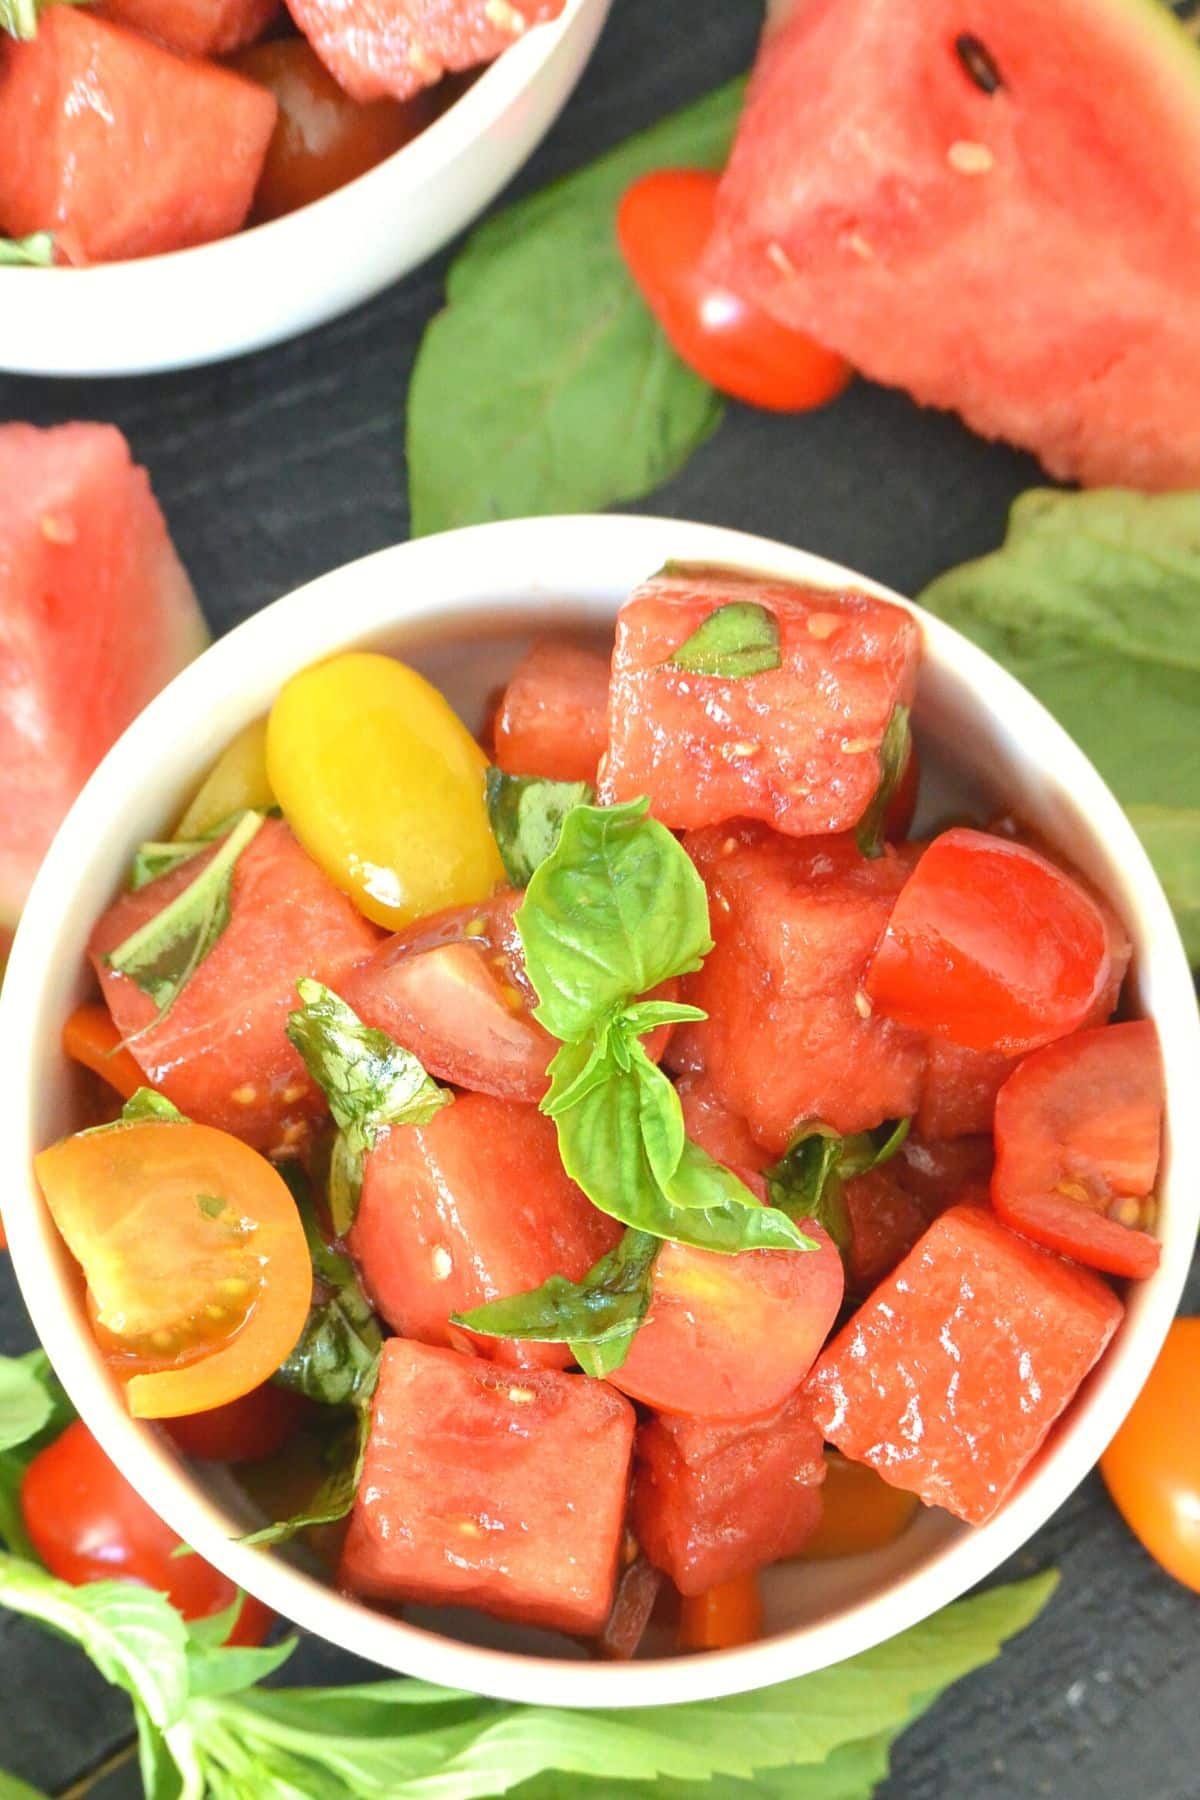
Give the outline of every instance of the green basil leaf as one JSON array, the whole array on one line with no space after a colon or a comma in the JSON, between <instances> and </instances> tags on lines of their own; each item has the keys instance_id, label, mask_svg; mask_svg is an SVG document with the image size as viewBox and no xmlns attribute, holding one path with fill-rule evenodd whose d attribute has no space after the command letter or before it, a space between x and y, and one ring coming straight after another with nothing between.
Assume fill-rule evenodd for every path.
<instances>
[{"instance_id":1,"label":"green basil leaf","mask_svg":"<svg viewBox=\"0 0 1200 1800\"><path fill-rule=\"evenodd\" d=\"M39 1560L26 1529L20 1501L21 1487L28 1465L42 1448L55 1441L77 1413L57 1378L44 1351L38 1349L18 1358L0 1358L0 1441L7 1440L7 1447L0 1448L0 1547L35 1563ZM42 1414L41 1423L20 1436L16 1435L30 1419L34 1410ZM32 1380L42 1398L31 1406L26 1384Z\"/></svg>"},{"instance_id":2,"label":"green basil leaf","mask_svg":"<svg viewBox=\"0 0 1200 1800\"><path fill-rule=\"evenodd\" d=\"M767 1190L774 1204L791 1218L810 1221L824 1228L843 1255L851 1244L851 1223L844 1196L844 1182L883 1165L898 1153L908 1135L912 1120L905 1118L893 1126L844 1137L819 1120L802 1128L781 1160L766 1171Z\"/></svg>"},{"instance_id":3,"label":"green basil leaf","mask_svg":"<svg viewBox=\"0 0 1200 1800\"><path fill-rule=\"evenodd\" d=\"M326 1097L341 1134L333 1149L330 1173L330 1202L335 1230L342 1236L352 1224L361 1188L363 1158L385 1126L425 1124L454 1097L427 1075L417 1056L398 1045L383 1031L365 1025L343 999L315 980L303 978L296 983L302 1007L289 1014L285 1032Z\"/></svg>"},{"instance_id":4,"label":"green basil leaf","mask_svg":"<svg viewBox=\"0 0 1200 1800\"><path fill-rule=\"evenodd\" d=\"M875 1130L851 1135L842 1139L838 1173L845 1179L879 1168L896 1156L908 1138L912 1122L911 1117L905 1117L890 1126L884 1125Z\"/></svg>"},{"instance_id":5,"label":"green basil leaf","mask_svg":"<svg viewBox=\"0 0 1200 1800\"><path fill-rule=\"evenodd\" d=\"M551 1034L566 1042L580 1042L614 1010L670 978L699 968L711 945L705 887L691 859L666 827L648 817L648 801L643 798L615 807L578 806L565 820L556 849L534 873L515 919L524 949L526 972L540 1001L534 1015Z\"/></svg>"},{"instance_id":6,"label":"green basil leaf","mask_svg":"<svg viewBox=\"0 0 1200 1800\"><path fill-rule=\"evenodd\" d=\"M312 1307L298 1343L277 1372L273 1380L319 1404L333 1406L355 1404L362 1395L371 1393L377 1379L383 1336L377 1319L356 1278Z\"/></svg>"},{"instance_id":7,"label":"green basil leaf","mask_svg":"<svg viewBox=\"0 0 1200 1800\"><path fill-rule=\"evenodd\" d=\"M270 1646L262 1647L238 1646L226 1647L224 1638L216 1645L197 1646L189 1644L187 1659L190 1697L216 1698L241 1692L272 1674L290 1659L298 1644L298 1638L290 1637ZM239 1611L243 1597L239 1595L236 1606Z\"/></svg>"},{"instance_id":8,"label":"green basil leaf","mask_svg":"<svg viewBox=\"0 0 1200 1800\"><path fill-rule=\"evenodd\" d=\"M50 1800L50 1796L21 1779L4 1770L0 1770L0 1800Z\"/></svg>"},{"instance_id":9,"label":"green basil leaf","mask_svg":"<svg viewBox=\"0 0 1200 1800\"><path fill-rule=\"evenodd\" d=\"M262 813L246 813L199 874L180 893L105 958L107 965L132 979L159 1006L158 1023L165 1017L180 992L217 942L229 921L233 874L238 859L263 823Z\"/></svg>"},{"instance_id":10,"label":"green basil leaf","mask_svg":"<svg viewBox=\"0 0 1200 1800\"><path fill-rule=\"evenodd\" d=\"M87 1136L119 1130L128 1125L145 1122L188 1123L188 1119L166 1096L151 1088L141 1086L124 1104L119 1118L101 1125L88 1128L74 1135Z\"/></svg>"},{"instance_id":11,"label":"green basil leaf","mask_svg":"<svg viewBox=\"0 0 1200 1800\"><path fill-rule=\"evenodd\" d=\"M669 666L696 674L726 679L738 679L779 668L781 661L778 620L769 609L757 602L737 601L717 607L669 657Z\"/></svg>"},{"instance_id":12,"label":"green basil leaf","mask_svg":"<svg viewBox=\"0 0 1200 1800\"><path fill-rule=\"evenodd\" d=\"M209 838L176 842L166 841L147 841L140 845L133 858L126 885L130 891L136 891L198 855L211 846Z\"/></svg>"},{"instance_id":13,"label":"green basil leaf","mask_svg":"<svg viewBox=\"0 0 1200 1800\"><path fill-rule=\"evenodd\" d=\"M463 1314L452 1314L452 1322L484 1335L509 1339L570 1343L580 1365L588 1374L607 1374L620 1365L649 1305L652 1271L661 1240L644 1233L627 1230L614 1248L601 1257L578 1282L556 1274L534 1290L489 1302Z\"/></svg>"},{"instance_id":14,"label":"green basil leaf","mask_svg":"<svg viewBox=\"0 0 1200 1800\"><path fill-rule=\"evenodd\" d=\"M884 829L887 811L906 770L912 749L909 708L898 703L893 709L879 747L880 781L875 793L856 829L856 841L863 856L874 860L882 855L885 845Z\"/></svg>"},{"instance_id":15,"label":"green basil leaf","mask_svg":"<svg viewBox=\"0 0 1200 1800\"><path fill-rule=\"evenodd\" d=\"M490 766L486 776L486 797L490 822L508 878L516 888L524 888L536 870L556 848L565 816L576 806L594 801L594 791L587 781L564 782L533 776L515 776Z\"/></svg>"},{"instance_id":16,"label":"green basil leaf","mask_svg":"<svg viewBox=\"0 0 1200 1800\"><path fill-rule=\"evenodd\" d=\"M0 236L0 266L52 267L55 256L54 236L47 232L40 232L16 239ZM18 37L26 34L13 30L7 21L15 13L6 0L0 0L0 29Z\"/></svg>"},{"instance_id":17,"label":"green basil leaf","mask_svg":"<svg viewBox=\"0 0 1200 1800\"><path fill-rule=\"evenodd\" d=\"M53 1399L36 1363L29 1358L0 1357L0 1451L6 1451L23 1444L40 1432L50 1420L53 1410Z\"/></svg>"},{"instance_id":18,"label":"green basil leaf","mask_svg":"<svg viewBox=\"0 0 1200 1800\"><path fill-rule=\"evenodd\" d=\"M709 1015L702 1009L689 1004L651 999L634 1003L622 1010L617 1022L625 1033L639 1038L663 1026L677 1023L703 1021Z\"/></svg>"},{"instance_id":19,"label":"green basil leaf","mask_svg":"<svg viewBox=\"0 0 1200 1800\"><path fill-rule=\"evenodd\" d=\"M1014 673L1043 702L1090 757L1138 827L1184 930L1192 960L1200 962L1200 921L1196 906L1200 849L1200 629L1200 492L1145 495L1119 489L1076 493L1037 489L1022 495L1013 507L1003 548L940 577L920 597L921 603L973 639Z\"/></svg>"},{"instance_id":20,"label":"green basil leaf","mask_svg":"<svg viewBox=\"0 0 1200 1800\"><path fill-rule=\"evenodd\" d=\"M425 331L409 390L407 451L414 536L491 519L596 510L649 493L682 467L723 417L723 401L674 354L630 277L616 241L615 216L622 194L638 176L667 167L721 167L726 159L745 89L739 79L638 135L592 164L498 214L474 232L448 272L446 308Z\"/></svg>"},{"instance_id":21,"label":"green basil leaf","mask_svg":"<svg viewBox=\"0 0 1200 1800\"><path fill-rule=\"evenodd\" d=\"M326 1472L306 1505L294 1515L248 1534L241 1541L249 1545L285 1543L308 1528L335 1523L347 1516L352 1508L361 1480L371 1423L370 1397L374 1384L372 1380L370 1390L361 1390L358 1401L330 1434L325 1451Z\"/></svg>"}]
</instances>

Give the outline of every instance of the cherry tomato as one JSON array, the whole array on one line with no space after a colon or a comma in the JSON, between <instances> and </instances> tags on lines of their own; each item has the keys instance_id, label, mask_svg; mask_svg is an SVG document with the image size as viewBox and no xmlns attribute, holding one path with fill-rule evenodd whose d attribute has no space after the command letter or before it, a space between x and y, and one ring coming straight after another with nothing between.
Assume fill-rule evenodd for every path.
<instances>
[{"instance_id":1,"label":"cherry tomato","mask_svg":"<svg viewBox=\"0 0 1200 1800\"><path fill-rule=\"evenodd\" d=\"M309 1410L304 1398L288 1389L269 1382L226 1404L199 1413L176 1417L164 1422L167 1433L185 1455L200 1461L245 1462L257 1461L274 1455L288 1441Z\"/></svg>"},{"instance_id":2,"label":"cherry tomato","mask_svg":"<svg viewBox=\"0 0 1200 1800\"><path fill-rule=\"evenodd\" d=\"M992 1202L1001 1219L1029 1238L1074 1259L1114 1275L1142 1278L1154 1272L1160 1258L1160 1243L1142 1227L1154 1221L1152 1193L1157 1172L1164 1098L1161 1059L1155 1027L1146 1020L1078 1032L1026 1057L1000 1090L995 1107L996 1162L991 1185Z\"/></svg>"},{"instance_id":3,"label":"cherry tomato","mask_svg":"<svg viewBox=\"0 0 1200 1800\"><path fill-rule=\"evenodd\" d=\"M789 328L704 273L704 254L712 233L719 174L697 170L668 170L644 176L626 191L618 211L617 234L622 254L645 300L677 354L710 385L750 405L779 412L807 411L833 399L846 388L854 372L841 357L820 347L802 332Z\"/></svg>"},{"instance_id":4,"label":"cherry tomato","mask_svg":"<svg viewBox=\"0 0 1200 1800\"><path fill-rule=\"evenodd\" d=\"M1151 1556L1178 1581L1200 1593L1200 1317L1175 1320L1158 1359L1137 1400L1101 1460L1100 1467L1111 1496L1125 1520Z\"/></svg>"},{"instance_id":5,"label":"cherry tomato","mask_svg":"<svg viewBox=\"0 0 1200 1800\"><path fill-rule=\"evenodd\" d=\"M138 1123L69 1138L38 1155L35 1167L52 1216L87 1278L93 1326L101 1348L126 1387L134 1416L165 1417L200 1412L238 1398L264 1382L290 1353L304 1325L311 1299L311 1265L302 1225L291 1193L271 1163L237 1139L204 1125Z\"/></svg>"},{"instance_id":6,"label":"cherry tomato","mask_svg":"<svg viewBox=\"0 0 1200 1800\"><path fill-rule=\"evenodd\" d=\"M1045 858L1024 845L965 828L953 828L934 839L901 891L866 973L865 989L877 1011L906 1025L974 1049L1018 1055L1072 1032L1087 1019L1109 979L1111 964L1108 934L1102 913L1077 882Z\"/></svg>"},{"instance_id":7,"label":"cherry tomato","mask_svg":"<svg viewBox=\"0 0 1200 1800\"><path fill-rule=\"evenodd\" d=\"M276 804L266 769L266 742L267 720L254 720L233 738L211 769L180 819L173 836L181 840L196 839L206 835L244 809L265 811Z\"/></svg>"},{"instance_id":8,"label":"cherry tomato","mask_svg":"<svg viewBox=\"0 0 1200 1800\"><path fill-rule=\"evenodd\" d=\"M827 1450L822 1513L818 1526L799 1554L801 1560L827 1560L866 1553L891 1543L906 1530L920 1506L916 1496L885 1481L872 1467L847 1459L835 1451Z\"/></svg>"},{"instance_id":9,"label":"cherry tomato","mask_svg":"<svg viewBox=\"0 0 1200 1800\"><path fill-rule=\"evenodd\" d=\"M258 223L288 214L338 189L386 159L422 132L440 114L441 101L431 89L406 102L382 100L366 104L355 103L339 86L304 39L296 36L258 44L230 58L230 65L274 94L279 110L255 196L250 222Z\"/></svg>"},{"instance_id":10,"label":"cherry tomato","mask_svg":"<svg viewBox=\"0 0 1200 1800\"><path fill-rule=\"evenodd\" d=\"M139 1088L147 1086L146 1077L130 1052L121 1047L121 1035L105 1005L94 1002L81 1005L70 1015L63 1030L63 1048L71 1058L97 1074L124 1098L129 1099Z\"/></svg>"},{"instance_id":11,"label":"cherry tomato","mask_svg":"<svg viewBox=\"0 0 1200 1800\"><path fill-rule=\"evenodd\" d=\"M367 917L393 930L443 908L478 903L505 879L485 806L486 757L440 693L412 669L383 654L347 653L293 676L278 696L268 722L268 773L288 823L311 856Z\"/></svg>"},{"instance_id":12,"label":"cherry tomato","mask_svg":"<svg viewBox=\"0 0 1200 1800\"><path fill-rule=\"evenodd\" d=\"M718 1650L732 1648L755 1641L762 1633L763 1609L756 1575L739 1577L694 1596L684 1596L681 1601L678 1640L678 1647L684 1651Z\"/></svg>"},{"instance_id":13,"label":"cherry tomato","mask_svg":"<svg viewBox=\"0 0 1200 1800\"><path fill-rule=\"evenodd\" d=\"M39 1556L54 1575L75 1585L121 1577L162 1591L187 1619L205 1619L232 1605L238 1589L233 1582L197 1555L174 1556L182 1540L157 1516L112 1463L82 1421L75 1421L31 1462L22 1482L21 1505L28 1534ZM275 1617L260 1602L246 1596L229 1644L256 1645L263 1641Z\"/></svg>"}]
</instances>

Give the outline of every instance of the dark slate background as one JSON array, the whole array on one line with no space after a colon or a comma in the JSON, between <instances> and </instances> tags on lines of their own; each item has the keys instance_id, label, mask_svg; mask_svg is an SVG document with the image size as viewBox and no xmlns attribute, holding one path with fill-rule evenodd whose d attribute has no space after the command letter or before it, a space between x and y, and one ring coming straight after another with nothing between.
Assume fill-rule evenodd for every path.
<instances>
[{"instance_id":1,"label":"dark slate background","mask_svg":"<svg viewBox=\"0 0 1200 1800\"><path fill-rule=\"evenodd\" d=\"M407 384L422 330L441 301L443 258L364 309L295 343L225 367L135 381L58 383L0 378L0 419L107 419L120 425L147 466L215 632L315 575L408 535L403 419ZM1043 1618L991 1668L959 1685L903 1739L886 1800L1189 1800L1200 1794L1200 1707L1196 1704L1200 1603L1153 1566L1121 1524L1094 1475L1006 1572L1059 1567L1063 1585ZM921 413L903 397L858 383L830 410L796 421L733 409L719 434L644 510L725 524L801 543L911 593L944 568L999 541L1009 500L1038 477L1032 461L975 439L947 417ZM760 11L754 0L619 0L596 58L561 122L516 186L537 187L749 65ZM127 1740L127 1705L76 1656L28 1626L0 1614L0 1765L60 1793ZM354 1660L309 1640L289 1668L292 1681L361 1679ZM0 1350L18 1351L33 1341L7 1265L0 1267ZM98 1800L124 1800L139 1790L127 1767L93 1788Z\"/></svg>"}]
</instances>

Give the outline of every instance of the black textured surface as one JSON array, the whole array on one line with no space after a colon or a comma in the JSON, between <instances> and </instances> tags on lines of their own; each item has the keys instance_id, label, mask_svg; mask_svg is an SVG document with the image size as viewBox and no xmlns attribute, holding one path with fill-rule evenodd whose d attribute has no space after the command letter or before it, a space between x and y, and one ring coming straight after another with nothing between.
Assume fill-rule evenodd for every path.
<instances>
[{"instance_id":1,"label":"black textured surface","mask_svg":"<svg viewBox=\"0 0 1200 1800\"><path fill-rule=\"evenodd\" d=\"M53 383L0 378L0 419L104 418L122 425L147 466L215 631L318 573L405 536L404 394L421 330L440 302L443 260L351 316L294 344L220 369L123 383ZM1154 1568L1123 1528L1094 1476L1014 1563L1011 1575L1057 1565L1063 1585L1043 1619L994 1666L957 1687L901 1743L885 1793L888 1800L1187 1800L1200 1794L1200 1711L1195 1700L1200 1604ZM1009 499L1038 476L1028 459L975 440L948 418L921 413L901 397L859 383L832 409L805 420L781 420L737 410L687 470L644 509L717 522L804 543L910 592L940 570L999 541ZM748 64L759 17L754 0L618 0L598 55L564 117L517 185L536 187ZM77 1657L43 1634L0 1614L0 1762L54 1793L102 1761L127 1732L127 1707ZM307 1642L292 1665L292 1680L354 1679L361 1667L323 1645ZM6 1266L0 1268L0 1349L25 1348L29 1331ZM126 1800L138 1787L128 1768L94 1789L99 1800Z\"/></svg>"}]
</instances>

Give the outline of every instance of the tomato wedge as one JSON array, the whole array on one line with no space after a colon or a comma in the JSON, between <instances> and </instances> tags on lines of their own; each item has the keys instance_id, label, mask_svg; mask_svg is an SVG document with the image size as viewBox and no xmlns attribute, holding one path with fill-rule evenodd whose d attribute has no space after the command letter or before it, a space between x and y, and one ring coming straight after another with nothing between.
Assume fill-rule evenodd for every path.
<instances>
[{"instance_id":1,"label":"tomato wedge","mask_svg":"<svg viewBox=\"0 0 1200 1800\"><path fill-rule=\"evenodd\" d=\"M288 1388L268 1382L225 1404L203 1412L171 1418L166 1425L167 1433L184 1454L196 1460L245 1463L272 1457L288 1441L311 1410L309 1402Z\"/></svg>"},{"instance_id":2,"label":"tomato wedge","mask_svg":"<svg viewBox=\"0 0 1200 1800\"><path fill-rule=\"evenodd\" d=\"M865 989L877 1011L907 1026L982 1051L1020 1055L1074 1031L1087 1020L1111 975L1110 943L1103 915L1080 884L1028 846L967 828L953 828L934 839L901 891L865 975Z\"/></svg>"},{"instance_id":3,"label":"tomato wedge","mask_svg":"<svg viewBox=\"0 0 1200 1800\"><path fill-rule=\"evenodd\" d=\"M991 1185L992 1202L1001 1219L1030 1239L1109 1274L1143 1279L1158 1267L1161 1245L1143 1226L1154 1218L1153 1189L1157 1172L1164 1096L1161 1059L1155 1026L1146 1020L1081 1031L1025 1058L1000 1090L995 1111L996 1163Z\"/></svg>"},{"instance_id":4,"label":"tomato wedge","mask_svg":"<svg viewBox=\"0 0 1200 1800\"><path fill-rule=\"evenodd\" d=\"M122 1047L121 1035L106 1006L98 1002L81 1004L69 1017L63 1029L63 1048L72 1059L96 1073L124 1098L128 1099L140 1088L147 1085L147 1078L130 1052Z\"/></svg>"},{"instance_id":5,"label":"tomato wedge","mask_svg":"<svg viewBox=\"0 0 1200 1800\"><path fill-rule=\"evenodd\" d=\"M87 1279L95 1335L118 1377L126 1382L130 1411L139 1417L167 1417L200 1412L238 1398L264 1382L290 1353L303 1328L311 1299L311 1265L295 1201L280 1175L265 1158L228 1134L203 1125L148 1122L114 1127L65 1139L36 1157L35 1169L54 1220Z\"/></svg>"}]
</instances>

